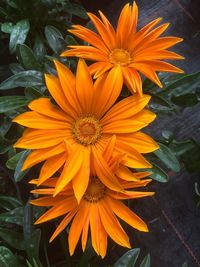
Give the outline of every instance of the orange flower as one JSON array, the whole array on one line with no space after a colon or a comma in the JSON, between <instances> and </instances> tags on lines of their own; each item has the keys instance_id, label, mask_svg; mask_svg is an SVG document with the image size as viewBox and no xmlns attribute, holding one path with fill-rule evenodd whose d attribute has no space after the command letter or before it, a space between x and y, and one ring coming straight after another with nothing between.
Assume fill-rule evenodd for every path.
<instances>
[{"instance_id":1,"label":"orange flower","mask_svg":"<svg viewBox=\"0 0 200 267\"><path fill-rule=\"evenodd\" d=\"M168 63L160 61L166 59L183 59L183 57L173 52L166 50L184 39L169 36L161 37L160 36L168 27L170 23L165 23L158 27L154 28L161 20L161 18L154 20L137 32L136 30L138 17L138 7L134 1L133 5L126 4L122 10L117 25L116 32L105 16L99 11L101 19L91 13L87 13L96 28L97 33L79 25L74 25L72 30L68 31L91 45L89 46L68 46L73 49L63 52L61 56L75 56L98 62L90 65L90 73L96 78L103 74L105 72L109 71L119 65L123 74L123 79L129 90L133 93L137 92L142 96L142 82L139 73L143 74L145 76L161 87L163 87L155 71L182 73L182 70Z\"/></svg>"},{"instance_id":2,"label":"orange flower","mask_svg":"<svg viewBox=\"0 0 200 267\"><path fill-rule=\"evenodd\" d=\"M76 199L73 192L72 184L70 183L55 197L53 197L54 191L54 186L56 186L57 178L50 178L43 184L48 186L48 188L32 190L32 193L43 195L47 195L31 201L32 204L40 206L52 207L42 215L36 222L36 224L43 223L61 216L65 215L50 239L50 242L67 227L67 225L71 222L68 238L70 255L73 254L81 234L82 248L84 252L86 246L89 229L90 227L92 245L97 254L103 258L106 254L107 246L107 234L119 245L130 248L129 238L118 221L117 216L137 230L147 232L148 230L147 225L132 211L120 200L129 199L140 198L153 195L153 192L125 191L123 193L115 192L105 187L105 185L96 177L91 177L86 191L79 205ZM125 181L120 181L124 189L135 188L147 185L152 179L139 180L149 175L145 172L132 174L133 182ZM37 184L37 180L32 180L31 184Z\"/></svg>"},{"instance_id":3,"label":"orange flower","mask_svg":"<svg viewBox=\"0 0 200 267\"><path fill-rule=\"evenodd\" d=\"M29 108L33 111L26 112L16 117L13 121L29 128L24 131L23 136L16 142L15 147L34 150L27 158L22 169L24 170L40 162L45 161L41 169L38 184L38 186L61 169L61 173L56 185L54 195L57 195L71 180L75 195L78 201L82 198L88 185L90 175L95 172L103 183L112 190L122 191L121 185L109 168L105 159L111 155L115 155L119 153L127 154L122 163L130 168L149 168L151 166L140 153L148 153L155 150L159 147L150 137L138 131L154 120L155 114L147 110L143 110L149 101L151 96L143 95L142 97L134 96L129 97L113 105L119 95L122 85L122 78L120 70L117 66L108 74L103 75L93 84L89 71L84 61L80 59L77 69L76 78L67 67L56 61L55 64L57 69L58 77L50 75L46 75L46 83L49 91L58 106L54 105L48 98L42 98L35 100L29 104Z\"/></svg>"}]
</instances>

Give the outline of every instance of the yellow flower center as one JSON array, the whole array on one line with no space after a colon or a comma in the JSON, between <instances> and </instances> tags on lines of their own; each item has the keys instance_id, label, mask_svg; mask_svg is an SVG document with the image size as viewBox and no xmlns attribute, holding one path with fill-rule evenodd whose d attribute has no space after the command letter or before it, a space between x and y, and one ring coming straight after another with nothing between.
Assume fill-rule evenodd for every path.
<instances>
[{"instance_id":1,"label":"yellow flower center","mask_svg":"<svg viewBox=\"0 0 200 267\"><path fill-rule=\"evenodd\" d=\"M85 194L84 195L84 199L90 202L97 202L104 197L106 189L105 187L98 178L94 177L95 178L91 178L87 189Z\"/></svg>"},{"instance_id":2,"label":"yellow flower center","mask_svg":"<svg viewBox=\"0 0 200 267\"><path fill-rule=\"evenodd\" d=\"M115 49L112 51L111 52L109 56L110 62L114 64L127 65L131 63L131 58L130 54L127 50L121 49Z\"/></svg>"},{"instance_id":3,"label":"yellow flower center","mask_svg":"<svg viewBox=\"0 0 200 267\"><path fill-rule=\"evenodd\" d=\"M75 121L75 122L73 126L73 131L72 129L75 139L81 144L87 146L93 144L95 144L100 137L101 135L101 128L100 124L98 120L92 116L84 116L86 117L81 117Z\"/></svg>"}]
</instances>

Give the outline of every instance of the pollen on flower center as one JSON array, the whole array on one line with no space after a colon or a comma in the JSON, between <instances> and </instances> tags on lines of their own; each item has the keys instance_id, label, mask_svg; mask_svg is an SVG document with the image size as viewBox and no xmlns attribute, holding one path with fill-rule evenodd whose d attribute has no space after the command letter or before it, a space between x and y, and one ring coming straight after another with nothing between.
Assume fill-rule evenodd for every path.
<instances>
[{"instance_id":1,"label":"pollen on flower center","mask_svg":"<svg viewBox=\"0 0 200 267\"><path fill-rule=\"evenodd\" d=\"M101 128L100 124L98 120L92 116L84 116L86 117L81 117L75 121L74 125L73 126L73 131L72 129L75 138L80 144L85 145L90 145L96 143L99 138L100 138L101 134Z\"/></svg>"},{"instance_id":2,"label":"pollen on flower center","mask_svg":"<svg viewBox=\"0 0 200 267\"><path fill-rule=\"evenodd\" d=\"M114 64L127 65L131 63L131 58L130 54L127 50L121 49L115 49L112 51L111 52L109 56L110 62Z\"/></svg>"},{"instance_id":3,"label":"pollen on flower center","mask_svg":"<svg viewBox=\"0 0 200 267\"><path fill-rule=\"evenodd\" d=\"M84 195L84 199L90 202L96 202L103 198L104 197L106 188L105 187L98 178L94 177L93 179L92 177L89 183L88 187L85 194Z\"/></svg>"}]
</instances>

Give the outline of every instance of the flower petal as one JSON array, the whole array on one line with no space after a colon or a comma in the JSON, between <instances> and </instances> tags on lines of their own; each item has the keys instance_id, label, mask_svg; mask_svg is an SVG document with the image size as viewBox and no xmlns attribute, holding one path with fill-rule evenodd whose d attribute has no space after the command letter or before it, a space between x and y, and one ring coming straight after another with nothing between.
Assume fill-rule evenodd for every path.
<instances>
[{"instance_id":1,"label":"flower petal","mask_svg":"<svg viewBox=\"0 0 200 267\"><path fill-rule=\"evenodd\" d=\"M111 123L112 122L129 118L131 118L131 117L139 112L147 105L151 98L151 96L147 95L140 96L136 95L133 95L122 100L113 106L105 115L101 120L101 125L106 125Z\"/></svg>"},{"instance_id":2,"label":"flower petal","mask_svg":"<svg viewBox=\"0 0 200 267\"><path fill-rule=\"evenodd\" d=\"M80 59L78 63L76 77L76 90L78 99L79 99L82 111L83 114L87 114L91 112L91 106L92 104L94 91L93 82L87 66L85 62L85 61Z\"/></svg>"},{"instance_id":3,"label":"flower petal","mask_svg":"<svg viewBox=\"0 0 200 267\"><path fill-rule=\"evenodd\" d=\"M79 171L78 172L74 177L72 181L73 188L75 196L78 202L79 203L83 196L88 186L90 174L90 147L85 147L83 150L83 161Z\"/></svg>"},{"instance_id":4,"label":"flower petal","mask_svg":"<svg viewBox=\"0 0 200 267\"><path fill-rule=\"evenodd\" d=\"M120 93L122 88L123 82L123 80L121 70L119 66L115 66L108 74L105 74L98 78L95 83L94 107L95 114L99 117L102 117L107 110L112 106L119 96Z\"/></svg>"},{"instance_id":5,"label":"flower petal","mask_svg":"<svg viewBox=\"0 0 200 267\"><path fill-rule=\"evenodd\" d=\"M35 129L42 129L46 130L47 129L51 130L64 129L69 129L71 128L71 124L70 124L66 121L62 121L53 119L50 117L45 116L38 113L34 111L28 111L30 112L26 112L19 115L13 119L13 122L16 122L21 125Z\"/></svg>"},{"instance_id":6,"label":"flower petal","mask_svg":"<svg viewBox=\"0 0 200 267\"><path fill-rule=\"evenodd\" d=\"M140 231L148 232L148 229L146 223L140 218L132 211L125 205L120 201L115 200L111 198L109 198L109 204L116 215L119 217L134 228Z\"/></svg>"},{"instance_id":7,"label":"flower petal","mask_svg":"<svg viewBox=\"0 0 200 267\"><path fill-rule=\"evenodd\" d=\"M54 119L56 119L60 121L66 121L71 122L72 120L66 113L62 111L59 107L52 104L50 99L48 98L38 98L40 99L33 100L28 106L31 110L35 111L38 113Z\"/></svg>"},{"instance_id":8,"label":"flower petal","mask_svg":"<svg viewBox=\"0 0 200 267\"><path fill-rule=\"evenodd\" d=\"M130 248L129 238L121 226L119 222L113 213L113 212L109 206L108 207L107 198L108 200L107 196L105 201L105 198L101 201L98 202L98 206L99 212L101 219L102 225L103 223L104 228L110 237L118 244L122 246Z\"/></svg>"},{"instance_id":9,"label":"flower petal","mask_svg":"<svg viewBox=\"0 0 200 267\"><path fill-rule=\"evenodd\" d=\"M88 216L89 209L89 205L84 201L82 202L81 203L79 209L76 215L73 220L72 224L69 231L68 239L69 245L69 249L70 255L73 255L75 249L81 234L83 227Z\"/></svg>"}]
</instances>

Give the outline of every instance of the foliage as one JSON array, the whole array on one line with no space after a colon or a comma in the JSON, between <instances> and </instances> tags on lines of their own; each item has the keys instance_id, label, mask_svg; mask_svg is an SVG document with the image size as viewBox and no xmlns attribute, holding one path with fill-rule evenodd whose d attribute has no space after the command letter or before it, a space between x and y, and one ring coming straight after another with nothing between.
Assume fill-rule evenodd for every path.
<instances>
[{"instance_id":1,"label":"foliage","mask_svg":"<svg viewBox=\"0 0 200 267\"><path fill-rule=\"evenodd\" d=\"M22 128L12 124L12 118L26 110L29 102L42 96L47 96L46 88L43 77L44 73L55 73L52 62L54 58L74 68L76 62L72 59L63 59L59 55L67 46L77 42L71 35L67 34L66 30L71 24L74 16L83 19L88 19L85 10L77 1L61 0L2 0L0 8L0 22L1 26L0 37L0 56L3 60L0 69L0 152L1 160L6 163L1 172L5 174L4 180L10 177L12 189L8 194L0 195L0 266L26 266L33 267L52 266L47 247L48 239L44 229L41 239L41 230L33 225L33 220L39 216L41 211L28 205L28 197L22 199L22 193L19 185L23 183L23 179L27 181L30 170L21 172L22 164L30 151L16 151L12 146L22 133ZM200 102L200 72L192 74L184 75L161 76L164 87L161 91L148 80L144 80L144 90L153 96L149 107L155 112L167 116L173 113L182 112L184 108L194 106ZM177 140L173 133L165 130L159 140L160 149L147 156L153 166L150 177L158 182L165 182L169 180L168 171L179 172L183 164L190 171L196 172L200 170L200 146L194 139L182 140ZM140 250L135 248L124 254L112 267L125 267L136 266ZM90 244L76 266L95 266L96 262ZM62 266L70 260L65 250L67 245L65 238L61 237L59 246L64 252L65 259L58 266ZM150 261L149 254L140 261L140 267L150 267ZM42 263L39 253L40 250L45 256ZM124 90L122 96L123 97L128 93ZM87 264L91 260L91 265Z\"/></svg>"}]
</instances>

